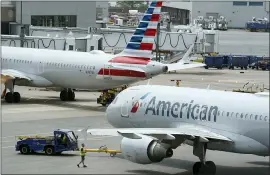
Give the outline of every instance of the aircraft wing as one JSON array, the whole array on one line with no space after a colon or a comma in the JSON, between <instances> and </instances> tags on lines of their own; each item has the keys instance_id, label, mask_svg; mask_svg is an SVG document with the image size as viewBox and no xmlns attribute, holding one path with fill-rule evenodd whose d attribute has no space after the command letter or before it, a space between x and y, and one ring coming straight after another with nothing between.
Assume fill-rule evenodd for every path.
<instances>
[{"instance_id":1,"label":"aircraft wing","mask_svg":"<svg viewBox=\"0 0 270 175\"><path fill-rule=\"evenodd\" d=\"M25 79L31 81L31 80L32 79L27 76L22 72L12 69L2 69L1 72L1 81L4 82L10 79Z\"/></svg>"},{"instance_id":2,"label":"aircraft wing","mask_svg":"<svg viewBox=\"0 0 270 175\"><path fill-rule=\"evenodd\" d=\"M191 63L186 63L179 61L178 63L168 64L165 65L168 66L168 71L173 71L185 69L191 68L202 67L206 66L205 64L201 63L189 62Z\"/></svg>"},{"instance_id":3,"label":"aircraft wing","mask_svg":"<svg viewBox=\"0 0 270 175\"><path fill-rule=\"evenodd\" d=\"M127 128L99 129L90 129L84 130L91 135L102 136L121 136L126 137L132 139L141 139L141 135L146 135L154 137L160 140L164 139L167 140L174 140L176 136L181 136L191 140L195 139L195 137L200 137L203 141L208 142L208 139L219 141L232 142L232 140L226 137L204 129L200 128L196 128L193 126L184 126L180 128ZM83 132L83 129L78 131Z\"/></svg>"}]
</instances>

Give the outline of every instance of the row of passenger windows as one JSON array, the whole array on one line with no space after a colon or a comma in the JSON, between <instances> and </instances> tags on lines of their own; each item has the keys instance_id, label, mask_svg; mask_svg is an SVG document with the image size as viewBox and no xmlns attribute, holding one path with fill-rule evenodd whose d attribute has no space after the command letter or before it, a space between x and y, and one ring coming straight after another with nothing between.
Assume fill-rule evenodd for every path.
<instances>
[{"instance_id":1,"label":"row of passenger windows","mask_svg":"<svg viewBox=\"0 0 270 175\"><path fill-rule=\"evenodd\" d=\"M44 63L40 62L41 65L42 63L45 67L45 65L47 66L60 67L65 68L63 67L70 68L86 69L87 69L90 70L88 69L94 70L95 68L95 66L78 65L74 64L68 64L60 63L48 62ZM34 62L26 60L6 59L1 59L5 62L10 62L26 64L31 64Z\"/></svg>"}]
</instances>

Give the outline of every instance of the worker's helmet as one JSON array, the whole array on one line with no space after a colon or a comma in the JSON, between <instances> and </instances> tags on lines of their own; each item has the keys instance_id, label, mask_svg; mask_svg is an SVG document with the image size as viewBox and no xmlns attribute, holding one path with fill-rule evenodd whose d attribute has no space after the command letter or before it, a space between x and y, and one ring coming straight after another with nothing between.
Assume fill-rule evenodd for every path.
<instances>
[{"instance_id":1,"label":"worker's helmet","mask_svg":"<svg viewBox=\"0 0 270 175\"><path fill-rule=\"evenodd\" d=\"M83 142L81 145L83 148L85 146Z\"/></svg>"}]
</instances>

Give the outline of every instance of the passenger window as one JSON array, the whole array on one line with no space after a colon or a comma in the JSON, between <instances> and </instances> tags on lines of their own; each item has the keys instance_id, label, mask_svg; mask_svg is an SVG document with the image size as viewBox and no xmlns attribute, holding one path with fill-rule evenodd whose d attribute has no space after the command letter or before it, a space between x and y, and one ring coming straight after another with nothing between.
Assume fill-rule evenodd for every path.
<instances>
[{"instance_id":1,"label":"passenger window","mask_svg":"<svg viewBox=\"0 0 270 175\"><path fill-rule=\"evenodd\" d=\"M243 118L244 114L242 112L240 117Z\"/></svg>"},{"instance_id":2,"label":"passenger window","mask_svg":"<svg viewBox=\"0 0 270 175\"><path fill-rule=\"evenodd\" d=\"M237 112L236 114L236 118L237 118L239 114Z\"/></svg>"},{"instance_id":3,"label":"passenger window","mask_svg":"<svg viewBox=\"0 0 270 175\"><path fill-rule=\"evenodd\" d=\"M231 117L233 117L234 113L233 111L231 114Z\"/></svg>"},{"instance_id":4,"label":"passenger window","mask_svg":"<svg viewBox=\"0 0 270 175\"><path fill-rule=\"evenodd\" d=\"M267 116L265 116L264 120L267 121Z\"/></svg>"},{"instance_id":5,"label":"passenger window","mask_svg":"<svg viewBox=\"0 0 270 175\"><path fill-rule=\"evenodd\" d=\"M255 115L255 120L257 120L258 116L259 115Z\"/></svg>"},{"instance_id":6,"label":"passenger window","mask_svg":"<svg viewBox=\"0 0 270 175\"><path fill-rule=\"evenodd\" d=\"M262 120L263 116L261 114L260 116L260 120Z\"/></svg>"},{"instance_id":7,"label":"passenger window","mask_svg":"<svg viewBox=\"0 0 270 175\"><path fill-rule=\"evenodd\" d=\"M251 113L250 118L252 120L253 115Z\"/></svg>"},{"instance_id":8,"label":"passenger window","mask_svg":"<svg viewBox=\"0 0 270 175\"><path fill-rule=\"evenodd\" d=\"M227 116L228 118L230 113L228 112L227 112Z\"/></svg>"}]
</instances>

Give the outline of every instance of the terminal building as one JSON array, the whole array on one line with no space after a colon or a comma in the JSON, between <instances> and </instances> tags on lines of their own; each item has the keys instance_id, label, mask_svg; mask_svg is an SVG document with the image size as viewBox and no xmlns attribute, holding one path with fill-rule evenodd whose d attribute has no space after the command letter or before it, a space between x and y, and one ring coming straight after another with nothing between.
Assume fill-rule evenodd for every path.
<instances>
[{"instance_id":1,"label":"terminal building","mask_svg":"<svg viewBox=\"0 0 270 175\"><path fill-rule=\"evenodd\" d=\"M262 1L257 0L251 1L218 1L210 2L212 1L207 2L198 0L194 1L190 0L185 0L185 2L168 1L164 3L164 6L176 9L185 9L189 11L189 23L193 23L193 22L198 16L202 16L207 19L210 16L214 16L212 17L217 18L220 16L224 16L228 23L228 28L244 28L246 22L252 20L252 17L259 18L264 18L264 17L268 18L269 14L269 1L261 0Z\"/></svg>"},{"instance_id":2,"label":"terminal building","mask_svg":"<svg viewBox=\"0 0 270 175\"><path fill-rule=\"evenodd\" d=\"M23 1L1 1L1 34L13 34L12 29L13 31L15 25L22 24L31 25L35 26L58 27L79 27L86 28L90 26L95 26L97 20L105 20L108 16L108 1L79 1L81 2L73 1Z\"/></svg>"}]
</instances>

